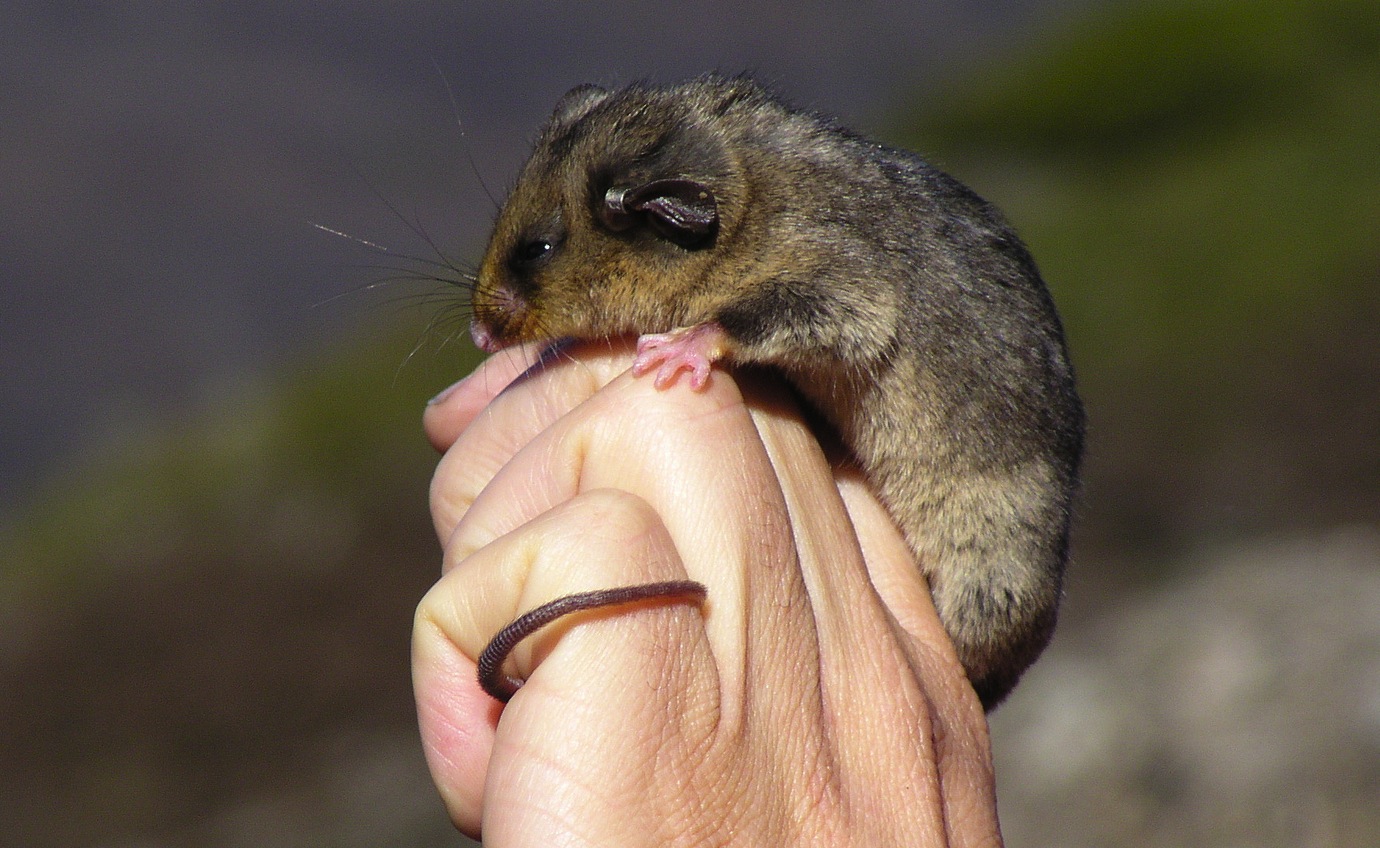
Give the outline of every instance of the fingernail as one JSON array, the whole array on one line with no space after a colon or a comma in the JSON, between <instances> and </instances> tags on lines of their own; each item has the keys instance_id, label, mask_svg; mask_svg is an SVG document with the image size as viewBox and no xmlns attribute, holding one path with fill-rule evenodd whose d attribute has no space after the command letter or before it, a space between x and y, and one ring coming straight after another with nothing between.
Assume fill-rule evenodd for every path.
<instances>
[{"instance_id":1,"label":"fingernail","mask_svg":"<svg viewBox=\"0 0 1380 848\"><path fill-rule=\"evenodd\" d=\"M428 406L433 406L443 402L468 380L468 376L452 384L430 399L427 403Z\"/></svg>"}]
</instances>

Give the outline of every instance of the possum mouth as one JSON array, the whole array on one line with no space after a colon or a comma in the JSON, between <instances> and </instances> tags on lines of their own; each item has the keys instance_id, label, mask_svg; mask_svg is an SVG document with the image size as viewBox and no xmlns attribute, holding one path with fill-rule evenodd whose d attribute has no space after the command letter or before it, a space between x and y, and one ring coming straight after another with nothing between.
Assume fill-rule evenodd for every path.
<instances>
[{"instance_id":1,"label":"possum mouth","mask_svg":"<svg viewBox=\"0 0 1380 848\"><path fill-rule=\"evenodd\" d=\"M477 347L487 353L493 353L523 340L530 317L530 306L525 300L504 287L498 287L472 302L473 319L470 326L471 337Z\"/></svg>"}]
</instances>

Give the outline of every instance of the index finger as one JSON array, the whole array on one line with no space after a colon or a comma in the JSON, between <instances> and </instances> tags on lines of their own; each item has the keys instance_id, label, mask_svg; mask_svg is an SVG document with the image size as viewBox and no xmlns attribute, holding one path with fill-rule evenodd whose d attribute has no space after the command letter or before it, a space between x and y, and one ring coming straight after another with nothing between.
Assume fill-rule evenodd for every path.
<instances>
[{"instance_id":1,"label":"index finger","mask_svg":"<svg viewBox=\"0 0 1380 848\"><path fill-rule=\"evenodd\" d=\"M481 487L499 471L520 449L565 414L630 367L632 346L631 340L613 340L605 343L580 345L524 346L510 357L506 350L487 360L480 368L442 395L427 411L424 420L431 441L446 451L433 476L430 495L433 523L443 545ZM537 373L543 376L541 392L507 391ZM478 426L501 420L502 427ZM457 480L466 480L468 485L454 485Z\"/></svg>"},{"instance_id":2,"label":"index finger","mask_svg":"<svg viewBox=\"0 0 1380 848\"><path fill-rule=\"evenodd\" d=\"M445 452L488 403L516 379L541 360L548 345L529 343L508 348L486 359L470 374L445 389L430 400L424 412L423 425L427 438L438 452Z\"/></svg>"}]
</instances>

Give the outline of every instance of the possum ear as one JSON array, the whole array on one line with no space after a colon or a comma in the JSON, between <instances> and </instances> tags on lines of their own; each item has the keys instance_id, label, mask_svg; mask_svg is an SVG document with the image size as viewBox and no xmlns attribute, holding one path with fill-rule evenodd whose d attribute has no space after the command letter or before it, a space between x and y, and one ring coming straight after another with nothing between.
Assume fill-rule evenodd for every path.
<instances>
[{"instance_id":1,"label":"possum ear","mask_svg":"<svg viewBox=\"0 0 1380 848\"><path fill-rule=\"evenodd\" d=\"M708 186L690 179L661 179L632 188L612 187L606 194L601 216L606 226L615 231L623 231L635 225L642 216L664 238L683 247L699 247L712 239L717 231L718 219L717 205L713 193Z\"/></svg>"},{"instance_id":2,"label":"possum ear","mask_svg":"<svg viewBox=\"0 0 1380 848\"><path fill-rule=\"evenodd\" d=\"M596 105L608 97L609 91L597 85L587 83L575 87L562 96L554 108L551 121L557 124L569 124L583 116Z\"/></svg>"}]
</instances>

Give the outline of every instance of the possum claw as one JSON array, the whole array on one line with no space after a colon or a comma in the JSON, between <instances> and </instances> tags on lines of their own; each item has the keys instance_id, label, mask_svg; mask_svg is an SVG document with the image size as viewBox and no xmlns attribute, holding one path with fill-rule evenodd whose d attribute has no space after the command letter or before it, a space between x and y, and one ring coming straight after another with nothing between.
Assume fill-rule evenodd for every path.
<instances>
[{"instance_id":1,"label":"possum claw","mask_svg":"<svg viewBox=\"0 0 1380 848\"><path fill-rule=\"evenodd\" d=\"M690 372L689 381L692 389L699 390L708 384L712 363L726 356L726 334L720 326L711 322L680 328L664 334L651 334L640 336L637 345L637 354L632 368L634 376L641 376L654 370L658 371L653 384L660 390L674 384L681 370Z\"/></svg>"}]
</instances>

